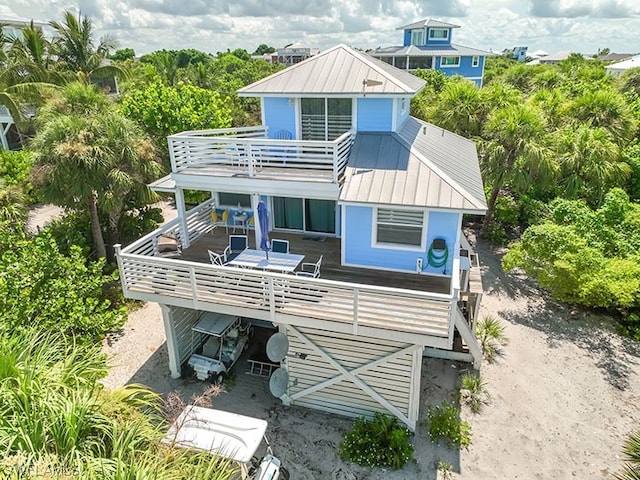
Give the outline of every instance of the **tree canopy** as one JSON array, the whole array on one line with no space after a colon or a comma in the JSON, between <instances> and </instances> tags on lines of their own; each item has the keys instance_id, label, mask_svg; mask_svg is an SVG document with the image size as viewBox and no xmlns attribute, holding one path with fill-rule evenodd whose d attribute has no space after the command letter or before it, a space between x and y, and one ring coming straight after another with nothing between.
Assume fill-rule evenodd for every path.
<instances>
[{"instance_id":1,"label":"tree canopy","mask_svg":"<svg viewBox=\"0 0 640 480\"><path fill-rule=\"evenodd\" d=\"M145 184L159 177L161 170L153 145L136 124L119 113L114 104L92 86L81 83L73 83L64 88L59 97L55 97L43 108L38 117L39 129L32 145L37 161L35 177L41 188L46 199L58 205L74 210L86 211L91 221L94 244L98 257L107 257L107 252L104 239L105 231L111 243L118 242L122 217L132 200L137 208L154 200L154 196ZM108 217L107 224L103 226L101 216Z\"/></svg>"}]
</instances>

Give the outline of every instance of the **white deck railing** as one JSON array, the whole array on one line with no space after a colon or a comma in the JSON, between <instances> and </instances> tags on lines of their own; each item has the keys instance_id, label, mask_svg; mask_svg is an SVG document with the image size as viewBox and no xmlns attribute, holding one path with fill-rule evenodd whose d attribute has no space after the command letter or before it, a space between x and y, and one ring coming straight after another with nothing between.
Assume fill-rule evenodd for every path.
<instances>
[{"instance_id":1,"label":"white deck railing","mask_svg":"<svg viewBox=\"0 0 640 480\"><path fill-rule=\"evenodd\" d=\"M122 249L116 248L122 286L125 297L202 310L217 311L276 322L399 340L448 349L452 346L455 299L449 295L304 277L166 258L156 256L155 240L162 232L180 235L179 222L175 220ZM212 206L209 202L192 209L187 216L190 239L194 240L211 229L207 218Z\"/></svg>"},{"instance_id":2,"label":"white deck railing","mask_svg":"<svg viewBox=\"0 0 640 480\"><path fill-rule=\"evenodd\" d=\"M172 171L178 173L193 169L219 171L252 177L301 175L301 171L308 177L327 178L336 183L344 170L349 153L354 140L354 133L350 131L332 141L283 140L266 138L268 131L266 126L228 129L189 131L169 136L168 141Z\"/></svg>"}]
</instances>

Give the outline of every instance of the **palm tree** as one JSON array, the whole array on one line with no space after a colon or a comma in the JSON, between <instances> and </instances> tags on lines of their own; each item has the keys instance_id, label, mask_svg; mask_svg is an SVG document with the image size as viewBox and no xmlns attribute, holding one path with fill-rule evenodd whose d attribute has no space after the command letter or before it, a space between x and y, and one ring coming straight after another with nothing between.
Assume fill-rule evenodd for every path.
<instances>
[{"instance_id":1,"label":"palm tree","mask_svg":"<svg viewBox=\"0 0 640 480\"><path fill-rule=\"evenodd\" d=\"M621 472L616 474L615 477L618 480L640 480L640 432L630 435L625 443L623 451L626 463Z\"/></svg>"},{"instance_id":2,"label":"palm tree","mask_svg":"<svg viewBox=\"0 0 640 480\"><path fill-rule=\"evenodd\" d=\"M103 117L100 122L103 129L102 145L112 158L105 185L99 196L100 211L106 215L108 219L106 231L107 242L111 245L122 242L121 234L123 216L131 204L138 206L148 204L158 200L157 195L146 186L149 182L161 176L162 168L158 160L157 152L152 140L145 135L137 124L114 111Z\"/></svg>"},{"instance_id":3,"label":"palm tree","mask_svg":"<svg viewBox=\"0 0 640 480\"><path fill-rule=\"evenodd\" d=\"M41 29L35 28L32 21L29 26L23 28L21 37L14 38L8 49L8 58L10 62L8 66L13 83L18 83L41 82L60 85L64 82L62 76L58 72L54 71L54 61L51 55L51 46L50 42L46 40Z\"/></svg>"},{"instance_id":4,"label":"palm tree","mask_svg":"<svg viewBox=\"0 0 640 480\"><path fill-rule=\"evenodd\" d=\"M150 199L151 193L147 191L146 183L157 177L160 172L151 143L134 123L120 116L111 102L92 85L76 82L65 87L60 98L54 100L45 106L38 118L40 128L33 142L33 149L36 153L35 181L40 184L47 199L55 204L73 209L86 211L89 215L94 243L98 257L107 257L103 231L110 232L110 238L118 238L113 232L118 226L125 208L129 208L128 202L137 202ZM104 215L109 217L109 226L105 229L100 218Z\"/></svg>"},{"instance_id":5,"label":"palm tree","mask_svg":"<svg viewBox=\"0 0 640 480\"><path fill-rule=\"evenodd\" d=\"M55 32L52 44L53 50L57 56L58 61L63 70L75 74L78 80L88 83L94 77L105 77L119 75L126 76L124 70L114 65L106 65L105 61L111 50L115 49L115 43L109 36L100 40L99 44L95 46L93 36L93 25L89 18L79 13L77 19L70 11L65 11L63 23L53 21L49 23Z\"/></svg>"},{"instance_id":6,"label":"palm tree","mask_svg":"<svg viewBox=\"0 0 640 480\"><path fill-rule=\"evenodd\" d=\"M485 231L490 224L498 196L504 185L508 184L517 190L524 191L534 180L543 185L551 183L557 171L557 166L553 161L546 145L545 126L541 112L533 107L521 103L507 105L491 113L483 129L480 150L481 167L485 181L491 185L491 191L488 202L488 209L482 226Z\"/></svg>"},{"instance_id":7,"label":"palm tree","mask_svg":"<svg viewBox=\"0 0 640 480\"><path fill-rule=\"evenodd\" d=\"M630 166L621 160L620 148L611 138L611 134L602 127L592 128L584 124L575 129L566 127L559 135L558 147L560 165L562 172L562 184L569 197L583 194L593 203L597 206L603 199L607 191L614 186L623 184L630 174Z\"/></svg>"},{"instance_id":8,"label":"palm tree","mask_svg":"<svg viewBox=\"0 0 640 480\"><path fill-rule=\"evenodd\" d=\"M477 136L480 132L481 125L482 101L480 94L480 90L472 83L466 80L453 80L446 83L443 89L432 108L428 109L428 120L441 127L468 138Z\"/></svg>"},{"instance_id":9,"label":"palm tree","mask_svg":"<svg viewBox=\"0 0 640 480\"><path fill-rule=\"evenodd\" d=\"M575 100L569 109L571 115L577 120L593 127L599 127L607 129L611 134L614 142L621 146L626 143L632 138L637 126L633 113L624 97L610 87L587 92Z\"/></svg>"}]
</instances>

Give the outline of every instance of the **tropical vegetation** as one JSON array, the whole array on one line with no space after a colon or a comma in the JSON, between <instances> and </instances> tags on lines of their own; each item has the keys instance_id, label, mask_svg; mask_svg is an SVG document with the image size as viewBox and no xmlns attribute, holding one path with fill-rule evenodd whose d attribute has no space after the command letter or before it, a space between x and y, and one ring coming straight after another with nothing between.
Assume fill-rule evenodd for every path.
<instances>
[{"instance_id":1,"label":"tropical vegetation","mask_svg":"<svg viewBox=\"0 0 640 480\"><path fill-rule=\"evenodd\" d=\"M425 423L428 429L432 442L444 441L448 447L464 448L468 449L471 444L472 432L471 426L467 421L460 418L460 408L455 404L444 400L440 405L436 405L429 408Z\"/></svg>"},{"instance_id":2,"label":"tropical vegetation","mask_svg":"<svg viewBox=\"0 0 640 480\"><path fill-rule=\"evenodd\" d=\"M615 478L618 480L636 480L640 478L640 432L637 432L630 434L625 443L623 451L625 463L621 471L615 474Z\"/></svg>"},{"instance_id":3,"label":"tropical vegetation","mask_svg":"<svg viewBox=\"0 0 640 480\"><path fill-rule=\"evenodd\" d=\"M488 211L482 222L482 234L492 242L510 245L503 265L506 270L520 268L535 279L557 299L591 308L601 309L618 316L621 331L640 338L640 296L638 288L637 243L640 227L636 217L640 192L640 152L638 133L640 118L640 69L633 69L618 78L607 75L602 62L573 55L558 65L529 66L501 57L487 58L485 85L480 89L461 78L446 78L436 72L418 72L427 82L427 87L411 102L413 114L476 141L487 197ZM485 345L485 354L492 358L501 347L491 342Z\"/></svg>"},{"instance_id":4,"label":"tropical vegetation","mask_svg":"<svg viewBox=\"0 0 640 480\"><path fill-rule=\"evenodd\" d=\"M352 430L346 434L339 447L339 455L343 460L351 461L365 467L387 467L397 469L401 467L413 457L413 446L410 441L410 432L406 426L402 425L397 417L393 417L380 413L376 413L373 418L359 417L355 419Z\"/></svg>"},{"instance_id":5,"label":"tropical vegetation","mask_svg":"<svg viewBox=\"0 0 640 480\"><path fill-rule=\"evenodd\" d=\"M154 51L137 61L131 48L118 49L110 37L96 42L91 18L64 12L61 21L52 21L53 38L49 40L33 25L24 28L20 38L0 37L0 104L8 108L17 124L24 152L0 152L0 446L0 476L20 479L49 468L52 478L228 478L230 467L211 457L175 452L158 441L166 421L159 398L139 387L108 393L98 383L106 368L96 346L106 333L120 328L125 318L113 263L113 244L127 242L152 230L161 219L151 203L157 199L145 185L167 171L166 136L184 130L253 125L259 122L259 101L237 97L236 90L283 67L252 58L243 48L212 54L191 49ZM603 63L574 55L557 65L526 66L499 56L487 59L484 87L478 88L459 77L448 78L438 71L417 71L428 85L411 103L412 114L476 141L489 209L484 219L471 218L490 242L510 244L503 268L523 270L559 300L618 314L620 331L640 339L640 147L640 69L633 69L617 79L606 74ZM402 466L413 454L408 431L394 419L380 416L371 421L358 419L340 447L343 458L366 465ZM428 428L432 439L468 448L472 434L457 405L446 402L429 410ZM63 207L66 215L41 232L30 234L24 229L29 205L42 199ZM477 331L486 359L497 359L506 340L501 322L491 317L480 320ZM460 401L479 409L488 397L480 376L463 377ZM628 465L620 478L637 478L637 436L630 438L626 451ZM107 97L102 84L115 75L123 95ZM266 44L257 47L256 55L274 51Z\"/></svg>"},{"instance_id":6,"label":"tropical vegetation","mask_svg":"<svg viewBox=\"0 0 640 480\"><path fill-rule=\"evenodd\" d=\"M109 391L98 382L106 373L105 357L100 351L99 344L83 345L74 342L72 338L32 329L28 331L0 331L0 463L0 476L7 479L46 478L123 480L132 478L149 480L206 478L213 480L228 480L237 469L227 461L204 453L195 454L161 441L167 426L163 403L159 396L142 386L133 384Z\"/></svg>"}]
</instances>

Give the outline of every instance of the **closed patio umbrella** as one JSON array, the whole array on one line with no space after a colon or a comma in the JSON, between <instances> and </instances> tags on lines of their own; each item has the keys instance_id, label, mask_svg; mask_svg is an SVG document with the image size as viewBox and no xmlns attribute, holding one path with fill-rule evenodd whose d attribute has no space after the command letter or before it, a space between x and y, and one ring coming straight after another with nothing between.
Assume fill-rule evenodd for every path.
<instances>
[{"instance_id":1,"label":"closed patio umbrella","mask_svg":"<svg viewBox=\"0 0 640 480\"><path fill-rule=\"evenodd\" d=\"M258 204L257 209L258 219L261 233L260 248L264 250L266 254L266 258L268 259L268 253L270 249L270 244L268 232L268 213L266 205L262 200Z\"/></svg>"}]
</instances>

